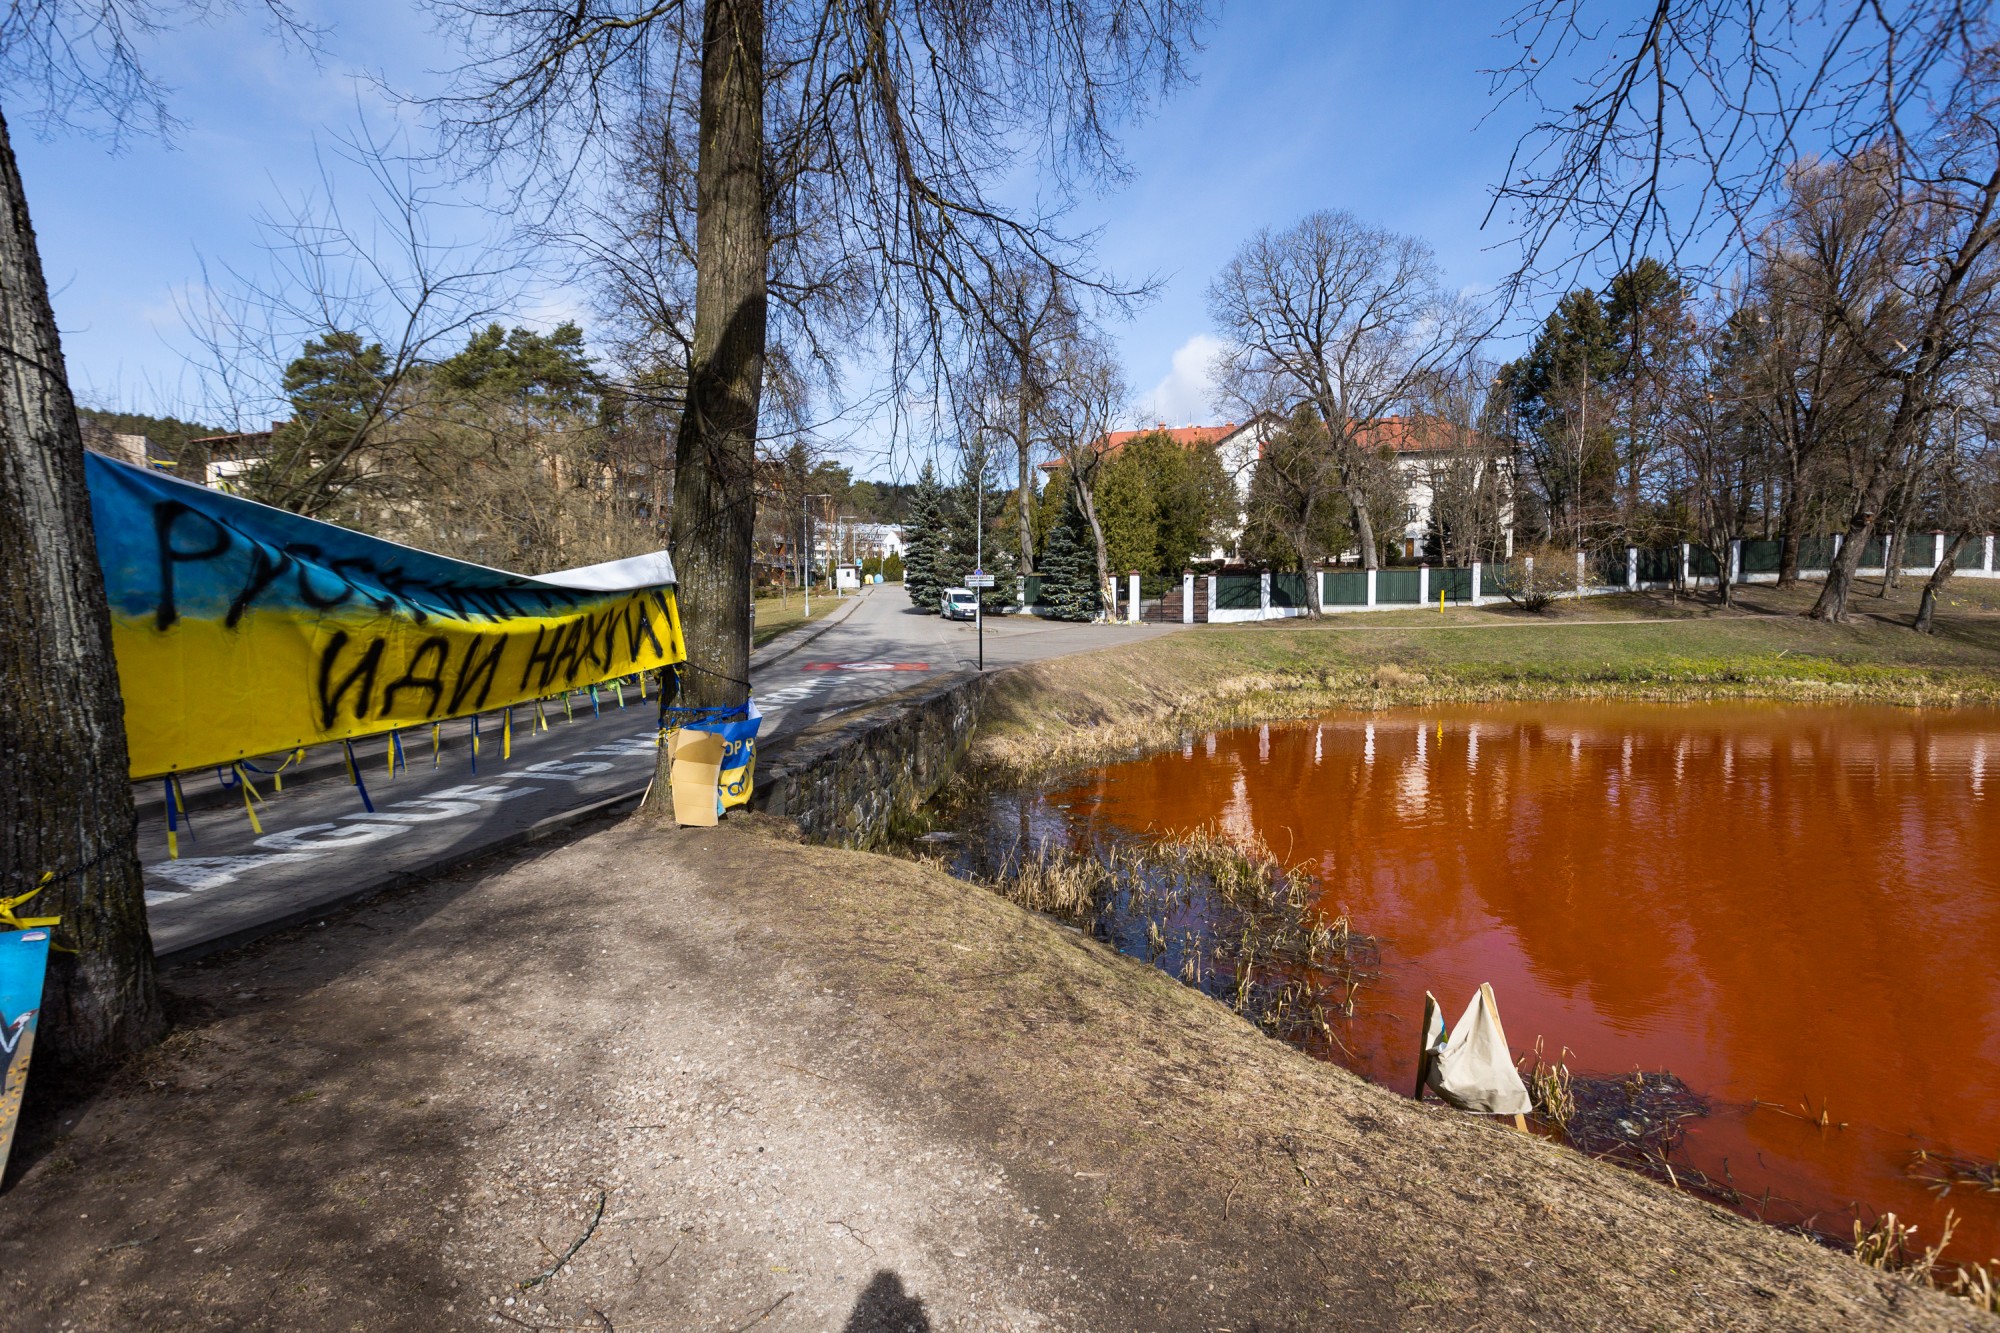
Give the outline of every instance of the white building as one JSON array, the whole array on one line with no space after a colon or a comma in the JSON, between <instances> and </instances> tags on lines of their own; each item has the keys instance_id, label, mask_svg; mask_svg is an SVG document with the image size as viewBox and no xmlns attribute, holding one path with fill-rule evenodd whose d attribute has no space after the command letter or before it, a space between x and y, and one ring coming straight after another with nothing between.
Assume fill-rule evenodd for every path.
<instances>
[{"instance_id":1,"label":"white building","mask_svg":"<svg viewBox=\"0 0 2000 1333\"><path fill-rule=\"evenodd\" d=\"M1406 558L1421 555L1432 530L1434 488L1442 469L1469 458L1474 468L1498 467L1503 498L1502 522L1507 554L1512 554L1513 528L1512 492L1513 468L1511 452L1493 447L1470 448L1475 442L1466 430L1436 418L1393 416L1362 424L1357 433L1357 442L1366 453L1388 448L1404 478L1406 501L1402 525L1392 533L1378 534L1398 541ZM1239 503L1238 526L1230 538L1230 551L1216 553L1216 557L1235 556L1256 464L1269 437L1283 424L1281 419L1269 413L1242 424L1228 423L1224 428L1188 427L1187 432L1219 431L1213 442L1237 488ZM1358 553L1350 550L1341 557L1348 562L1360 559Z\"/></svg>"}]
</instances>

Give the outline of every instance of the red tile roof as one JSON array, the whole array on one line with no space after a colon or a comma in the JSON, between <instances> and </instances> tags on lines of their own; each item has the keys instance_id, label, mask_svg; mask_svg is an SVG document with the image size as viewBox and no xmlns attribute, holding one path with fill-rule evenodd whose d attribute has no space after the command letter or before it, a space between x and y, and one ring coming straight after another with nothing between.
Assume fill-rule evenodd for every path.
<instances>
[{"instance_id":1,"label":"red tile roof","mask_svg":"<svg viewBox=\"0 0 2000 1333\"><path fill-rule=\"evenodd\" d=\"M1106 457L1117 454L1128 444L1137 439L1155 434L1164 435L1177 444L1190 449L1216 443L1239 430L1238 423L1229 422L1219 426L1190 425L1183 427L1173 428L1161 423L1149 428L1109 432L1097 442L1097 452ZM1041 464L1044 471L1052 471L1064 465L1059 459Z\"/></svg>"}]
</instances>

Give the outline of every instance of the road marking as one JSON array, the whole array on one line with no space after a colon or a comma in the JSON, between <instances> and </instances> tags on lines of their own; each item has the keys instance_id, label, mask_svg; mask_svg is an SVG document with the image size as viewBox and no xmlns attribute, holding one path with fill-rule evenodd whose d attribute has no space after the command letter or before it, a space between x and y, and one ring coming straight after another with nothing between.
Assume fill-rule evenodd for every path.
<instances>
[{"instance_id":1,"label":"road marking","mask_svg":"<svg viewBox=\"0 0 2000 1333\"><path fill-rule=\"evenodd\" d=\"M855 662L851 663L818 662L805 664L800 668L805 671L826 672L834 671L867 672L922 671L929 669L929 664L922 662Z\"/></svg>"}]
</instances>

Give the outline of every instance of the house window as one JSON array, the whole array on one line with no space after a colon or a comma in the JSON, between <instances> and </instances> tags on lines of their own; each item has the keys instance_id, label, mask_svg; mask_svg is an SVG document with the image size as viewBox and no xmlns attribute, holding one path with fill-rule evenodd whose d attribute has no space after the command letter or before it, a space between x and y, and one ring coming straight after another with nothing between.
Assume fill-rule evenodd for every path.
<instances>
[{"instance_id":1,"label":"house window","mask_svg":"<svg viewBox=\"0 0 2000 1333\"><path fill-rule=\"evenodd\" d=\"M1418 507L1414 505L1409 505L1406 510L1406 522L1413 523L1419 521L1419 511Z\"/></svg>"}]
</instances>

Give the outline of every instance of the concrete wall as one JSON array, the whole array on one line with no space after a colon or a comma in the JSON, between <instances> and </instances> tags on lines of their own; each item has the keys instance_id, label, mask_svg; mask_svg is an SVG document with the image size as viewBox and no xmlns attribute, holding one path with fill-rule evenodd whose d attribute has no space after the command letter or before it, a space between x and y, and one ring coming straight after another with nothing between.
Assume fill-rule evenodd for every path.
<instances>
[{"instance_id":1,"label":"concrete wall","mask_svg":"<svg viewBox=\"0 0 2000 1333\"><path fill-rule=\"evenodd\" d=\"M865 849L885 842L894 817L914 809L942 786L965 753L989 676L966 672L915 686L887 697L863 713L829 720L773 745L768 752L760 751L752 807L796 822L809 841Z\"/></svg>"}]
</instances>

